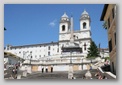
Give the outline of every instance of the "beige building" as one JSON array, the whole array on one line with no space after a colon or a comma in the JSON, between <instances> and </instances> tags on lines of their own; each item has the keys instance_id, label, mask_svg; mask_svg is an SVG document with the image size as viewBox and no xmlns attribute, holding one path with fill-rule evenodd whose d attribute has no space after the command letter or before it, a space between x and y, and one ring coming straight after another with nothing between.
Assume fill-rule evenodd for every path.
<instances>
[{"instance_id":1,"label":"beige building","mask_svg":"<svg viewBox=\"0 0 122 85\"><path fill-rule=\"evenodd\" d=\"M105 4L102 12L101 19L100 20L105 22L107 31L108 31L108 41L109 49L110 61L111 69L112 73L116 74L116 4Z\"/></svg>"}]
</instances>

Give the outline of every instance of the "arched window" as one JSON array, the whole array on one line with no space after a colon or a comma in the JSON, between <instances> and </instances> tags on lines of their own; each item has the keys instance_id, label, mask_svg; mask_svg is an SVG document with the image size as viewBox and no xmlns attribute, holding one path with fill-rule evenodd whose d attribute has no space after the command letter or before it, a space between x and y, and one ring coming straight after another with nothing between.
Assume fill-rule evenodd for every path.
<instances>
[{"instance_id":1,"label":"arched window","mask_svg":"<svg viewBox=\"0 0 122 85\"><path fill-rule=\"evenodd\" d=\"M62 31L65 31L65 25L62 26Z\"/></svg>"},{"instance_id":2,"label":"arched window","mask_svg":"<svg viewBox=\"0 0 122 85\"><path fill-rule=\"evenodd\" d=\"M81 54L83 52L81 47L80 51L81 49Z\"/></svg>"},{"instance_id":3,"label":"arched window","mask_svg":"<svg viewBox=\"0 0 122 85\"><path fill-rule=\"evenodd\" d=\"M87 28L86 27L86 23L84 21L83 25L83 29Z\"/></svg>"},{"instance_id":4,"label":"arched window","mask_svg":"<svg viewBox=\"0 0 122 85\"><path fill-rule=\"evenodd\" d=\"M75 39L75 37L77 36L73 35L74 39Z\"/></svg>"},{"instance_id":5,"label":"arched window","mask_svg":"<svg viewBox=\"0 0 122 85\"><path fill-rule=\"evenodd\" d=\"M86 43L84 43L84 50L86 50Z\"/></svg>"}]
</instances>

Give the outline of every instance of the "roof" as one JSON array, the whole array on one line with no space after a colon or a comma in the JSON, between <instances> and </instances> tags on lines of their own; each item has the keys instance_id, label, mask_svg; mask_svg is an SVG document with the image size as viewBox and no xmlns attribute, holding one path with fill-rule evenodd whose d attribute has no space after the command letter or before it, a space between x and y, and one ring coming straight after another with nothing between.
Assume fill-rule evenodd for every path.
<instances>
[{"instance_id":1,"label":"roof","mask_svg":"<svg viewBox=\"0 0 122 85\"><path fill-rule=\"evenodd\" d=\"M12 48L14 48L25 47L36 46L47 45L54 44L58 44L60 42L52 42L48 43L36 44L25 45L17 46L12 46Z\"/></svg>"},{"instance_id":2,"label":"roof","mask_svg":"<svg viewBox=\"0 0 122 85\"><path fill-rule=\"evenodd\" d=\"M109 51L109 49L107 48L99 48L101 49L98 48L99 51Z\"/></svg>"},{"instance_id":3,"label":"roof","mask_svg":"<svg viewBox=\"0 0 122 85\"><path fill-rule=\"evenodd\" d=\"M85 9L84 12L83 11L82 15L88 15L88 13Z\"/></svg>"},{"instance_id":4,"label":"roof","mask_svg":"<svg viewBox=\"0 0 122 85\"><path fill-rule=\"evenodd\" d=\"M89 19L91 22L90 17L87 11L85 9L84 11L81 15L80 20L84 20Z\"/></svg>"},{"instance_id":5,"label":"roof","mask_svg":"<svg viewBox=\"0 0 122 85\"><path fill-rule=\"evenodd\" d=\"M68 18L68 16L65 11L64 14L63 13L62 18Z\"/></svg>"},{"instance_id":6,"label":"roof","mask_svg":"<svg viewBox=\"0 0 122 85\"><path fill-rule=\"evenodd\" d=\"M100 20L101 21L103 21L105 15L108 7L108 4L105 4L103 9L102 14Z\"/></svg>"},{"instance_id":7,"label":"roof","mask_svg":"<svg viewBox=\"0 0 122 85\"><path fill-rule=\"evenodd\" d=\"M4 57L9 57L9 56L20 59L21 60L25 60L16 55L11 53L12 52L4 52Z\"/></svg>"},{"instance_id":8,"label":"roof","mask_svg":"<svg viewBox=\"0 0 122 85\"><path fill-rule=\"evenodd\" d=\"M11 56L16 57L16 55L9 52L4 52L4 56Z\"/></svg>"}]
</instances>

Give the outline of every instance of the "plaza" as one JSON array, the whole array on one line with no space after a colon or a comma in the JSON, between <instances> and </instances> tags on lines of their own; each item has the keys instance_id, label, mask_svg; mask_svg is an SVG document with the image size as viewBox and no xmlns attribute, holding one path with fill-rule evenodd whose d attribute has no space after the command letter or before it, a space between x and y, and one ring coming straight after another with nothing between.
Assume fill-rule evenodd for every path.
<instances>
[{"instance_id":1,"label":"plaza","mask_svg":"<svg viewBox=\"0 0 122 85\"><path fill-rule=\"evenodd\" d=\"M91 45L92 39L92 35L91 28L92 30L91 23L91 18L88 12L84 9L79 18L79 22L80 26L79 25L79 30L74 30L75 21L74 23L75 16L72 15L68 16L68 15L65 11L61 17L60 15L59 26L58 41L56 42L39 43L35 44L21 45L15 46L11 45L7 45L4 50L4 71L4 75L5 79L12 79L10 78L17 79L106 79L114 79L117 77L110 73L109 73L103 69L100 68L103 66L110 65L110 61L105 57L109 57L109 53L108 49L104 49L96 46L97 47L91 50L97 49L97 51L98 55L91 59L88 58L89 49Z\"/></svg>"}]
</instances>

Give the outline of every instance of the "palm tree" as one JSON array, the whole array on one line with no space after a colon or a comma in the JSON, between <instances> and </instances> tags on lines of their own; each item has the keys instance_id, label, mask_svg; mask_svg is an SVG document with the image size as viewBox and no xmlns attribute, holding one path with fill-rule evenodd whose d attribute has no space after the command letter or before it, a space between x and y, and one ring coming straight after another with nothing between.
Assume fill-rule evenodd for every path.
<instances>
[{"instance_id":1,"label":"palm tree","mask_svg":"<svg viewBox=\"0 0 122 85\"><path fill-rule=\"evenodd\" d=\"M104 29L107 29L107 21L104 21L103 25L102 25Z\"/></svg>"}]
</instances>

